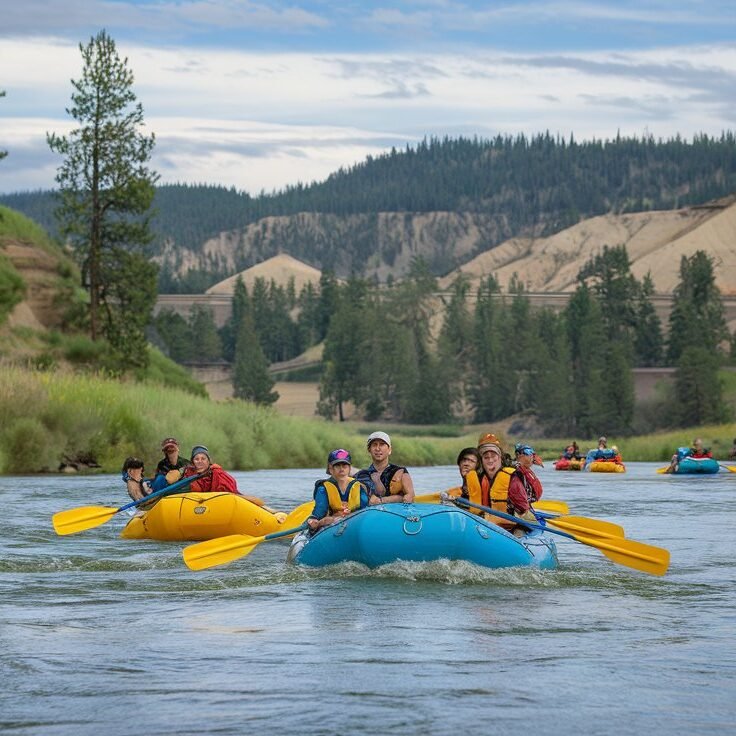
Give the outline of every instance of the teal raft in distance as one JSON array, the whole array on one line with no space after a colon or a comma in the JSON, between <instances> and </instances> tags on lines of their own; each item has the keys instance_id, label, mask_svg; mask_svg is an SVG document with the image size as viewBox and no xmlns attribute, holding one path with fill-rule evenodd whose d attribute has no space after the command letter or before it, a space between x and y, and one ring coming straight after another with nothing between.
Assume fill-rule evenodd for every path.
<instances>
[{"instance_id":1,"label":"teal raft in distance","mask_svg":"<svg viewBox=\"0 0 736 736\"><path fill-rule=\"evenodd\" d=\"M687 456L679 461L675 474L713 474L719 472L720 466L717 460L713 458L695 458Z\"/></svg>"},{"instance_id":2,"label":"teal raft in distance","mask_svg":"<svg viewBox=\"0 0 736 736\"><path fill-rule=\"evenodd\" d=\"M545 533L536 530L522 537L516 537L495 524L451 505L429 504L387 504L370 507L351 514L343 520L321 530L311 538L304 532L295 537L289 550L288 561L310 567L319 567L350 561L359 562L372 569L396 561L424 562L442 559L462 560L490 568L501 568L521 566L554 569L558 564L555 543Z\"/></svg>"}]
</instances>

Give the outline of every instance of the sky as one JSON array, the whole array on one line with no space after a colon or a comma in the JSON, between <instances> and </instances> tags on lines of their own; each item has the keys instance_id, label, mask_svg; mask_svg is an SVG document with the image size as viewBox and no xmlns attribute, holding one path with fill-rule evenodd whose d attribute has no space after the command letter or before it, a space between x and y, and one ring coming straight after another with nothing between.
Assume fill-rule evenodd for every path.
<instances>
[{"instance_id":1,"label":"sky","mask_svg":"<svg viewBox=\"0 0 736 736\"><path fill-rule=\"evenodd\" d=\"M456 2L452 0L359 1L295 0L0 0L0 105L0 149L9 153L0 163L0 193L52 188L61 159L47 147L46 133L66 134L78 125L68 114L73 79L82 77L80 45L105 28L134 74L133 90L144 109L145 132L155 132L156 144L151 164L163 183L215 183L253 194L324 179L333 171L431 136L491 136L545 131L580 140L621 135L691 136L736 129L736 2L732 0L650 0Z\"/></svg>"}]
</instances>

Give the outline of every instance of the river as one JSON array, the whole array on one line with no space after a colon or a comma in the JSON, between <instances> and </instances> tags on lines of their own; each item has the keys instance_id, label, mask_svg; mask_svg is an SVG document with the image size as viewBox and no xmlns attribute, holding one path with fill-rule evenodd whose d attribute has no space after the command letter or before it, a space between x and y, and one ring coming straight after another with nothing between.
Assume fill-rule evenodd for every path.
<instances>
[{"instance_id":1,"label":"river","mask_svg":"<svg viewBox=\"0 0 736 736\"><path fill-rule=\"evenodd\" d=\"M155 734L437 734L534 732L544 734L716 734L732 732L736 711L736 472L707 477L657 475L655 464L633 463L624 475L540 471L547 497L567 501L573 513L622 523L629 537L671 550L671 570L660 579L614 564L594 548L558 538L560 570L544 572L527 569L491 571L460 563L397 564L372 572L354 564L314 572L285 566L286 543L272 541L230 565L193 574L181 562L181 543L121 540L117 537L127 518L123 512L104 525L73 536L57 537L49 521L53 512L82 505L121 506L128 500L119 477L0 477L0 676L0 732L12 734L136 736ZM308 498L319 469L236 473L240 487L287 511ZM456 485L456 469L448 467L412 470L419 494Z\"/></svg>"}]
</instances>

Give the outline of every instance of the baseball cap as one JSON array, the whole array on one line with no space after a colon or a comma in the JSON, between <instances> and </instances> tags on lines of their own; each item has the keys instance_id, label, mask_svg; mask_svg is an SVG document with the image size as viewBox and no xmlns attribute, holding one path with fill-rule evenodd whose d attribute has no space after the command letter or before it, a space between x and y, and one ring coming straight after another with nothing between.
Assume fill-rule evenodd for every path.
<instances>
[{"instance_id":1,"label":"baseball cap","mask_svg":"<svg viewBox=\"0 0 736 736\"><path fill-rule=\"evenodd\" d=\"M329 453L327 461L328 465L332 465L340 463L343 463L351 465L352 464L351 455L347 450L341 448L333 450Z\"/></svg>"},{"instance_id":2,"label":"baseball cap","mask_svg":"<svg viewBox=\"0 0 736 736\"><path fill-rule=\"evenodd\" d=\"M161 443L161 449L165 451L168 447L173 446L178 448L179 444L176 438L170 437L166 437Z\"/></svg>"},{"instance_id":3,"label":"baseball cap","mask_svg":"<svg viewBox=\"0 0 736 736\"><path fill-rule=\"evenodd\" d=\"M535 454L534 448L529 445L521 443L517 443L515 446L515 454L521 454L530 456L534 456Z\"/></svg>"},{"instance_id":4,"label":"baseball cap","mask_svg":"<svg viewBox=\"0 0 736 736\"><path fill-rule=\"evenodd\" d=\"M391 444L390 436L386 433L381 431L377 431L370 434L367 439L367 446L369 446L373 440L380 440L386 443L390 448Z\"/></svg>"}]
</instances>

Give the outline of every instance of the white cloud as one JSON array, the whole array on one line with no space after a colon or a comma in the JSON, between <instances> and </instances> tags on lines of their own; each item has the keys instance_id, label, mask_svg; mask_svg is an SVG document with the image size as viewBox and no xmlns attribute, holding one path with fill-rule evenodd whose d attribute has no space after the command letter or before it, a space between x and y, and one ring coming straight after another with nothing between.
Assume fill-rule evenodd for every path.
<instances>
[{"instance_id":1,"label":"white cloud","mask_svg":"<svg viewBox=\"0 0 736 736\"><path fill-rule=\"evenodd\" d=\"M644 133L645 129L657 136L703 132L714 134L734 125L736 66L736 46L685 47L639 52L517 55L490 51L471 57L461 55L252 53L224 50L161 49L138 45L117 45L135 73L135 92L143 104L147 128L157 134L155 165L167 181L218 182L255 192L323 178L342 165L349 165L392 146L416 141L427 135L553 132L582 138ZM52 39L0 40L3 77L0 84L9 94L0 101L0 146L11 153L0 165L0 191L53 186L54 160L44 144L46 131L62 132L72 124L63 109L70 103L70 79L80 76L81 61L77 45Z\"/></svg>"}]
</instances>

